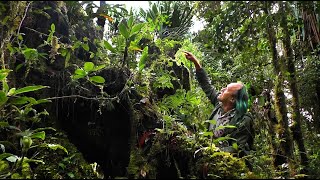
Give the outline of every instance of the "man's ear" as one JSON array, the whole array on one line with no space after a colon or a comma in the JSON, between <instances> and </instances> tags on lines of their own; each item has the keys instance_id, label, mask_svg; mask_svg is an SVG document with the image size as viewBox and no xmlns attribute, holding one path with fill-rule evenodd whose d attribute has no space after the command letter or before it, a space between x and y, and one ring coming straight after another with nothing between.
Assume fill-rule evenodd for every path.
<instances>
[{"instance_id":1,"label":"man's ear","mask_svg":"<svg viewBox=\"0 0 320 180\"><path fill-rule=\"evenodd\" d=\"M235 98L233 97L229 100L233 103L235 103Z\"/></svg>"}]
</instances>

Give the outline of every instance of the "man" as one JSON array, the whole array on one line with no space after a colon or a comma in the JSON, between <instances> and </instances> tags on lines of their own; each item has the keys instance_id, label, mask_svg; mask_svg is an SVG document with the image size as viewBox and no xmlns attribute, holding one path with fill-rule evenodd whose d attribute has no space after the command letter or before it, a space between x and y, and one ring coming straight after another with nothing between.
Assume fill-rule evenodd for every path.
<instances>
[{"instance_id":1,"label":"man","mask_svg":"<svg viewBox=\"0 0 320 180\"><path fill-rule=\"evenodd\" d=\"M251 116L247 111L248 107L248 95L246 91L246 87L241 83L232 83L228 84L226 88L222 88L220 92L217 92L210 82L209 78L207 74L200 64L196 57L190 52L184 51L185 57L189 60L194 63L196 70L196 77L201 87L211 102L215 107L210 117L210 120L215 119L217 124L209 124L208 129L214 131L214 138L225 137L227 136L233 139L221 142L218 147L223 151L233 153L237 153L238 157L242 157L245 155L247 155L251 148L253 141L253 120ZM217 128L220 126L225 126L227 125L235 126L237 128ZM238 148L233 147L233 143L237 142Z\"/></svg>"}]
</instances>

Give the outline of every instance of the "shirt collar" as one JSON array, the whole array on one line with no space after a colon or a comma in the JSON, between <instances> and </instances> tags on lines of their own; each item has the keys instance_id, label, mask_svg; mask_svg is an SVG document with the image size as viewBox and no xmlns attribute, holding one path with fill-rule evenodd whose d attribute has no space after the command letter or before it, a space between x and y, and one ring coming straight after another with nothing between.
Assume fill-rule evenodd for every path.
<instances>
[{"instance_id":1,"label":"shirt collar","mask_svg":"<svg viewBox=\"0 0 320 180\"><path fill-rule=\"evenodd\" d=\"M227 116L231 117L231 118L235 116L236 112L235 114L236 109L234 108L230 110L229 111L222 115L220 116L223 117L227 117Z\"/></svg>"}]
</instances>

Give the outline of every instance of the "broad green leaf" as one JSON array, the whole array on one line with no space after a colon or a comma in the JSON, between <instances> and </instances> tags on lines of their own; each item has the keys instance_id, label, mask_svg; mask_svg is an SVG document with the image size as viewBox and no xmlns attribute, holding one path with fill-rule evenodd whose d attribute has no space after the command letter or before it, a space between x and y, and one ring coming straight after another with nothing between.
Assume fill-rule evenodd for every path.
<instances>
[{"instance_id":1,"label":"broad green leaf","mask_svg":"<svg viewBox=\"0 0 320 180\"><path fill-rule=\"evenodd\" d=\"M24 64L22 63L20 64L18 64L15 69L16 73Z\"/></svg>"},{"instance_id":2,"label":"broad green leaf","mask_svg":"<svg viewBox=\"0 0 320 180\"><path fill-rule=\"evenodd\" d=\"M148 46L146 46L143 50L139 63L139 71L141 71L145 66L146 61L148 54Z\"/></svg>"},{"instance_id":3,"label":"broad green leaf","mask_svg":"<svg viewBox=\"0 0 320 180\"><path fill-rule=\"evenodd\" d=\"M128 21L128 27L132 27L133 21L133 16L130 16L129 20Z\"/></svg>"},{"instance_id":4,"label":"broad green leaf","mask_svg":"<svg viewBox=\"0 0 320 180\"><path fill-rule=\"evenodd\" d=\"M18 39L22 41L23 40L23 36L20 34L18 34Z\"/></svg>"},{"instance_id":5,"label":"broad green leaf","mask_svg":"<svg viewBox=\"0 0 320 180\"><path fill-rule=\"evenodd\" d=\"M13 70L7 69L1 69L0 72L0 74L4 73L8 73L7 74Z\"/></svg>"},{"instance_id":6,"label":"broad green leaf","mask_svg":"<svg viewBox=\"0 0 320 180\"><path fill-rule=\"evenodd\" d=\"M58 163L59 167L60 167L64 170L66 166L62 163Z\"/></svg>"},{"instance_id":7,"label":"broad green leaf","mask_svg":"<svg viewBox=\"0 0 320 180\"><path fill-rule=\"evenodd\" d=\"M91 62L86 62L84 65L84 70L88 72L92 71L94 68L94 64Z\"/></svg>"},{"instance_id":8,"label":"broad green leaf","mask_svg":"<svg viewBox=\"0 0 320 180\"><path fill-rule=\"evenodd\" d=\"M89 51L89 45L87 44L82 44L82 48L86 51Z\"/></svg>"},{"instance_id":9,"label":"broad green leaf","mask_svg":"<svg viewBox=\"0 0 320 180\"><path fill-rule=\"evenodd\" d=\"M12 155L6 158L9 162L15 163L13 162L16 162L19 158L19 157L15 155Z\"/></svg>"},{"instance_id":10,"label":"broad green leaf","mask_svg":"<svg viewBox=\"0 0 320 180\"><path fill-rule=\"evenodd\" d=\"M137 36L137 34L132 34L134 35L130 35L129 40L131 42L135 40Z\"/></svg>"},{"instance_id":11,"label":"broad green leaf","mask_svg":"<svg viewBox=\"0 0 320 180\"><path fill-rule=\"evenodd\" d=\"M234 149L238 149L238 147L237 143L233 143L232 146Z\"/></svg>"},{"instance_id":12,"label":"broad green leaf","mask_svg":"<svg viewBox=\"0 0 320 180\"><path fill-rule=\"evenodd\" d=\"M48 130L56 131L57 130L51 127L46 127L44 128L38 128L33 131L33 132L37 132L41 131Z\"/></svg>"},{"instance_id":13,"label":"broad green leaf","mask_svg":"<svg viewBox=\"0 0 320 180\"><path fill-rule=\"evenodd\" d=\"M46 103L51 102L53 101L46 99L41 99L36 101L37 103L36 104Z\"/></svg>"},{"instance_id":14,"label":"broad green leaf","mask_svg":"<svg viewBox=\"0 0 320 180\"><path fill-rule=\"evenodd\" d=\"M112 53L116 53L116 50L110 45L108 41L104 41L104 45L106 49L110 50Z\"/></svg>"},{"instance_id":15,"label":"broad green leaf","mask_svg":"<svg viewBox=\"0 0 320 180\"><path fill-rule=\"evenodd\" d=\"M97 71L104 68L106 65L102 64L104 65L101 65L94 67L93 71Z\"/></svg>"},{"instance_id":16,"label":"broad green leaf","mask_svg":"<svg viewBox=\"0 0 320 180\"><path fill-rule=\"evenodd\" d=\"M67 173L67 174L70 178L74 178L75 177L73 173L71 172Z\"/></svg>"},{"instance_id":17,"label":"broad green leaf","mask_svg":"<svg viewBox=\"0 0 320 180\"><path fill-rule=\"evenodd\" d=\"M154 5L153 3L152 10L155 16L157 16L159 13L158 9L155 3Z\"/></svg>"},{"instance_id":18,"label":"broad green leaf","mask_svg":"<svg viewBox=\"0 0 320 180\"><path fill-rule=\"evenodd\" d=\"M3 144L2 145L0 141L0 148L2 152L5 152L5 146Z\"/></svg>"},{"instance_id":19,"label":"broad green leaf","mask_svg":"<svg viewBox=\"0 0 320 180\"><path fill-rule=\"evenodd\" d=\"M68 50L64 48L59 48L61 54L64 58L67 54Z\"/></svg>"},{"instance_id":20,"label":"broad green leaf","mask_svg":"<svg viewBox=\"0 0 320 180\"><path fill-rule=\"evenodd\" d=\"M103 77L99 76L93 76L89 78L89 80L97 83L104 83L105 81L105 79Z\"/></svg>"},{"instance_id":21,"label":"broad green leaf","mask_svg":"<svg viewBox=\"0 0 320 180\"><path fill-rule=\"evenodd\" d=\"M65 67L68 67L69 66L69 62L71 54L68 50L65 61Z\"/></svg>"},{"instance_id":22,"label":"broad green leaf","mask_svg":"<svg viewBox=\"0 0 320 180\"><path fill-rule=\"evenodd\" d=\"M211 136L209 137L213 136L213 132L211 131L207 131L209 132L203 132L198 134L202 134L204 136Z\"/></svg>"},{"instance_id":23,"label":"broad green leaf","mask_svg":"<svg viewBox=\"0 0 320 180\"><path fill-rule=\"evenodd\" d=\"M0 128L7 127L9 126L8 122L0 121Z\"/></svg>"},{"instance_id":24,"label":"broad green leaf","mask_svg":"<svg viewBox=\"0 0 320 180\"><path fill-rule=\"evenodd\" d=\"M16 89L17 88L11 88L7 94L7 96L10 96L14 94Z\"/></svg>"},{"instance_id":25,"label":"broad green leaf","mask_svg":"<svg viewBox=\"0 0 320 180\"><path fill-rule=\"evenodd\" d=\"M77 80L75 79L80 79L85 77L85 75L75 75L71 76L71 78Z\"/></svg>"},{"instance_id":26,"label":"broad green leaf","mask_svg":"<svg viewBox=\"0 0 320 180\"><path fill-rule=\"evenodd\" d=\"M7 81L4 79L2 82L3 87L3 91L6 93L9 91L9 87Z\"/></svg>"},{"instance_id":27,"label":"broad green leaf","mask_svg":"<svg viewBox=\"0 0 320 180\"><path fill-rule=\"evenodd\" d=\"M82 43L81 41L77 41L73 44L72 49L72 50L76 49L80 47Z\"/></svg>"},{"instance_id":28,"label":"broad green leaf","mask_svg":"<svg viewBox=\"0 0 320 180\"><path fill-rule=\"evenodd\" d=\"M6 95L7 94L2 91L0 91L0 106L1 106L7 102L8 98Z\"/></svg>"},{"instance_id":29,"label":"broad green leaf","mask_svg":"<svg viewBox=\"0 0 320 180\"><path fill-rule=\"evenodd\" d=\"M54 150L61 149L65 152L66 152L67 155L68 153L68 152L66 148L58 144L46 144L46 147L50 147L49 148Z\"/></svg>"},{"instance_id":30,"label":"broad green leaf","mask_svg":"<svg viewBox=\"0 0 320 180\"><path fill-rule=\"evenodd\" d=\"M86 72L82 69L76 69L75 72L75 74L85 76L86 74Z\"/></svg>"},{"instance_id":31,"label":"broad green leaf","mask_svg":"<svg viewBox=\"0 0 320 180\"><path fill-rule=\"evenodd\" d=\"M14 155L10 153L3 153L1 154L0 155L0 161L5 158L12 156Z\"/></svg>"},{"instance_id":32,"label":"broad green leaf","mask_svg":"<svg viewBox=\"0 0 320 180\"><path fill-rule=\"evenodd\" d=\"M22 53L27 60L34 60L38 58L38 53L37 49L29 48L28 48L24 50L23 49Z\"/></svg>"},{"instance_id":33,"label":"broad green leaf","mask_svg":"<svg viewBox=\"0 0 320 180\"><path fill-rule=\"evenodd\" d=\"M211 124L215 125L216 124L216 120L212 119L214 120L207 120L204 122L209 122Z\"/></svg>"},{"instance_id":34,"label":"broad green leaf","mask_svg":"<svg viewBox=\"0 0 320 180\"><path fill-rule=\"evenodd\" d=\"M45 132L43 131L39 132L33 134L28 137L32 138L38 138L44 140L45 138Z\"/></svg>"},{"instance_id":35,"label":"broad green leaf","mask_svg":"<svg viewBox=\"0 0 320 180\"><path fill-rule=\"evenodd\" d=\"M25 159L26 157L25 161L29 163L31 162L35 163L39 163L44 164L46 163L42 160L32 159L28 159L26 156Z\"/></svg>"},{"instance_id":36,"label":"broad green leaf","mask_svg":"<svg viewBox=\"0 0 320 180\"><path fill-rule=\"evenodd\" d=\"M132 35L139 32L144 25L145 24L142 23L134 25L132 29L130 34Z\"/></svg>"},{"instance_id":37,"label":"broad green leaf","mask_svg":"<svg viewBox=\"0 0 320 180\"><path fill-rule=\"evenodd\" d=\"M37 102L35 98L29 97L28 101L32 104L37 104Z\"/></svg>"},{"instance_id":38,"label":"broad green leaf","mask_svg":"<svg viewBox=\"0 0 320 180\"><path fill-rule=\"evenodd\" d=\"M236 128L236 126L230 125L227 125L223 126L219 126L215 129L218 130L228 128Z\"/></svg>"},{"instance_id":39,"label":"broad green leaf","mask_svg":"<svg viewBox=\"0 0 320 180\"><path fill-rule=\"evenodd\" d=\"M55 24L53 22L51 25L51 32L55 32Z\"/></svg>"},{"instance_id":40,"label":"broad green leaf","mask_svg":"<svg viewBox=\"0 0 320 180\"><path fill-rule=\"evenodd\" d=\"M89 57L90 59L94 58L95 54L96 53L90 52L90 56Z\"/></svg>"},{"instance_id":41,"label":"broad green leaf","mask_svg":"<svg viewBox=\"0 0 320 180\"><path fill-rule=\"evenodd\" d=\"M230 140L235 140L236 142L236 139L225 136L224 137L220 137L218 138L213 141L214 143L218 143L219 141Z\"/></svg>"},{"instance_id":42,"label":"broad green leaf","mask_svg":"<svg viewBox=\"0 0 320 180\"><path fill-rule=\"evenodd\" d=\"M129 48L129 50L133 51L137 51L141 52L142 51L141 48L135 45L130 45Z\"/></svg>"},{"instance_id":43,"label":"broad green leaf","mask_svg":"<svg viewBox=\"0 0 320 180\"><path fill-rule=\"evenodd\" d=\"M129 34L127 26L124 24L124 21L122 21L119 26L119 28L121 35L123 35L127 40L129 38Z\"/></svg>"},{"instance_id":44,"label":"broad green leaf","mask_svg":"<svg viewBox=\"0 0 320 180\"><path fill-rule=\"evenodd\" d=\"M21 96L23 97L18 97L11 100L10 103L14 104L15 105L20 105L28 103L30 98L25 96Z\"/></svg>"},{"instance_id":45,"label":"broad green leaf","mask_svg":"<svg viewBox=\"0 0 320 180\"><path fill-rule=\"evenodd\" d=\"M8 75L11 70L6 69L2 69L1 71L0 69L0 81L4 80Z\"/></svg>"},{"instance_id":46,"label":"broad green leaf","mask_svg":"<svg viewBox=\"0 0 320 180\"><path fill-rule=\"evenodd\" d=\"M48 86L37 85L35 86L27 86L20 89L17 89L14 94L16 95L18 94L34 91L39 90L44 88L48 88Z\"/></svg>"}]
</instances>

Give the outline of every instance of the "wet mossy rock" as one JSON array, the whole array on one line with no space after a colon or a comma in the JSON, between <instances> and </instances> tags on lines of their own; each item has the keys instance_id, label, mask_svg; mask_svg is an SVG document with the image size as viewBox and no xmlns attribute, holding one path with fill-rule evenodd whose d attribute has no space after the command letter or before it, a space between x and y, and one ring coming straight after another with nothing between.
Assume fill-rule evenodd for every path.
<instances>
[{"instance_id":1,"label":"wet mossy rock","mask_svg":"<svg viewBox=\"0 0 320 180\"><path fill-rule=\"evenodd\" d=\"M26 156L22 162L18 161L19 164L21 162L21 166L12 173L13 163L6 160L0 160L0 168L1 176L3 177L7 174L13 173L7 178L14 179L80 179L93 179L102 178L99 174L99 169L94 170L94 164L89 164L84 158L75 145L70 142L66 134L62 131L55 131L46 133L46 138L42 140L35 139L35 144L40 144L44 143L54 145L59 145L60 148L55 149L40 147L29 149ZM31 157L33 156L32 160L37 160L40 162L34 161L29 161L26 157Z\"/></svg>"},{"instance_id":2,"label":"wet mossy rock","mask_svg":"<svg viewBox=\"0 0 320 180\"><path fill-rule=\"evenodd\" d=\"M48 133L46 140L48 144L59 144L66 149L68 153L60 149L56 150L48 149L48 151L43 151L37 156L44 160L45 164L40 164L33 167L33 173L37 176L33 178L40 179L84 179L82 178L89 179L95 179L100 178L97 173L93 169L93 164L88 163L79 150L69 139L66 133L62 131L57 131L56 133L49 135Z\"/></svg>"}]
</instances>

